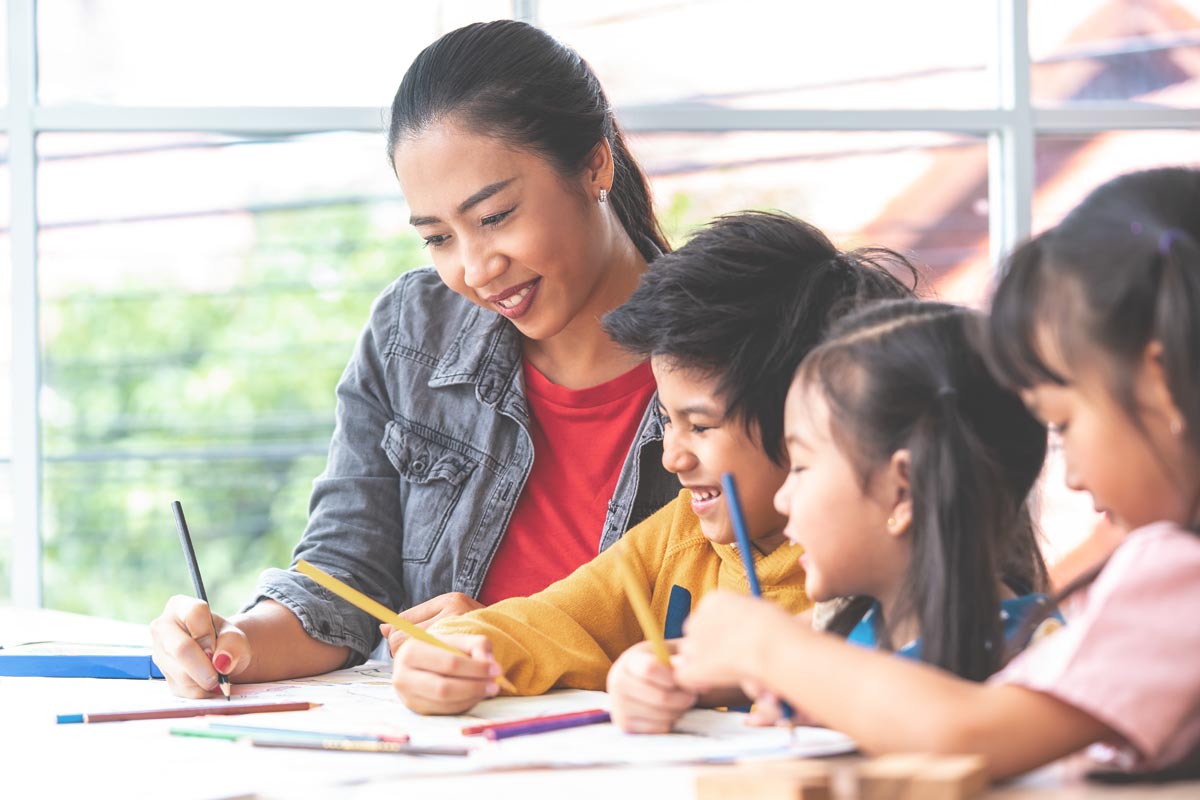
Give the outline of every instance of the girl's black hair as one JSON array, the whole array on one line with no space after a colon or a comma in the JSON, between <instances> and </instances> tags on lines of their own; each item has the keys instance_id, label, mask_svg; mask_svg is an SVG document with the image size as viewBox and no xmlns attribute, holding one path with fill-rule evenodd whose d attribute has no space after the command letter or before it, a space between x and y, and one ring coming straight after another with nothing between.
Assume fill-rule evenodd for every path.
<instances>
[{"instance_id":1,"label":"girl's black hair","mask_svg":"<svg viewBox=\"0 0 1200 800\"><path fill-rule=\"evenodd\" d=\"M876 473L900 449L910 452L912 558L893 620L915 616L919 624L921 659L970 680L983 680L1001 666L1004 652L998 579L1027 590L1040 587L1046 577L1026 501L1044 462L1047 442L1046 430L1025 407L1017 395L998 384L989 372L977 340L983 315L964 307L932 302L896 301L872 305L842 320L800 367L796 385L819 392L829 405L833 439L856 467L865 491ZM858 598L836 614L828 629L845 636L860 620L874 599Z\"/></svg>"},{"instance_id":2,"label":"girl's black hair","mask_svg":"<svg viewBox=\"0 0 1200 800\"><path fill-rule=\"evenodd\" d=\"M674 366L713 376L728 418L741 421L749 432L757 428L765 452L778 464L787 463L783 439L783 414L787 392L798 364L820 342L832 321L869 301L913 297L918 272L903 256L880 247L841 253L818 228L784 213L748 211L716 218L678 250L659 258L627 302L605 316L602 326L614 341L635 355L663 357Z\"/></svg>"},{"instance_id":3,"label":"girl's black hair","mask_svg":"<svg viewBox=\"0 0 1200 800\"><path fill-rule=\"evenodd\" d=\"M405 138L421 133L431 125L451 119L480 134L495 137L509 145L537 153L551 163L565 180L576 178L601 140L607 140L612 150L614 177L608 198L631 240L648 262L670 248L654 213L646 178L630 152L604 92L591 68L577 53L538 28L520 21L505 20L467 25L442 36L418 55L404 76L393 101L387 143L388 160L393 163L396 149Z\"/></svg>"},{"instance_id":4,"label":"girl's black hair","mask_svg":"<svg viewBox=\"0 0 1200 800\"><path fill-rule=\"evenodd\" d=\"M1172 399L1184 417L1186 439L1195 452L1200 452L1200 170L1174 167L1128 173L1098 187L1058 225L1021 245L1009 258L993 297L987 335L988 360L998 378L1016 389L1047 383L1067 384L1068 377L1049 366L1045 347L1052 347L1064 363L1095 368L1111 394L1138 429L1145 430L1136 402L1133 378L1151 341L1163 344L1162 364ZM1060 590L1055 604L1092 582L1105 566L1101 562ZM1028 618L1017 641L1026 638L1052 610L1052 606ZM1191 529L1200 536L1200 487L1196 487L1191 509Z\"/></svg>"},{"instance_id":5,"label":"girl's black hair","mask_svg":"<svg viewBox=\"0 0 1200 800\"><path fill-rule=\"evenodd\" d=\"M1162 342L1164 371L1173 400L1184 416L1189 444L1200 453L1200 169L1166 168L1125 174L1097 188L1057 226L1023 244L1010 257L993 297L988 340L989 360L995 373L1009 385L1021 389L1048 382L1063 384L1068 379L1048 365L1044 348L1048 337L1067 364L1086 364L1100 370L1112 395L1135 424L1141 428L1133 379L1147 346L1153 341Z\"/></svg>"}]
</instances>

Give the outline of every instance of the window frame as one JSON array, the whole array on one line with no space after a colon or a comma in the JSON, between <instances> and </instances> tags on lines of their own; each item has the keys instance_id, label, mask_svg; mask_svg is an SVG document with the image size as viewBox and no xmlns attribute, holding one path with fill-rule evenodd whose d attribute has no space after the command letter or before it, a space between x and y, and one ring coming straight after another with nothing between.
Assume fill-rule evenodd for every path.
<instances>
[{"instance_id":1,"label":"window frame","mask_svg":"<svg viewBox=\"0 0 1200 800\"><path fill-rule=\"evenodd\" d=\"M8 136L11 177L12 341L11 377L13 390L11 467L13 512L10 604L21 608L42 606L41 490L42 450L38 396L40 388L37 271L37 186L36 137L42 132L216 132L232 134L289 134L334 131L379 132L380 107L247 107L145 108L86 106L41 107L37 100L37 43L36 0L8 0L8 106L0 109L0 132ZM1034 108L1031 102L1031 67L1028 32L1029 0L991 0L997 23L993 64L1000 87L998 107L966 109L730 109L703 105L670 103L617 108L623 128L631 133L763 131L933 131L980 135L988 140L988 225L992 265L1031 232L1033 195L1036 185L1034 157L1037 136L1048 133L1088 134L1118 130L1197 129L1197 109L1156 108L1118 102L1066 108ZM512 17L537 23L537 0L512 0Z\"/></svg>"}]
</instances>

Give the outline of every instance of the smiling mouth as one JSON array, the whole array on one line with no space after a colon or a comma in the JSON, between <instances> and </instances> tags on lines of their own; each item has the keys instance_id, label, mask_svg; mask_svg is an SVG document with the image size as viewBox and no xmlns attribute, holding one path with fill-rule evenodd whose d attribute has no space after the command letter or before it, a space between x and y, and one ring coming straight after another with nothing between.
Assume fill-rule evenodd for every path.
<instances>
[{"instance_id":1,"label":"smiling mouth","mask_svg":"<svg viewBox=\"0 0 1200 800\"><path fill-rule=\"evenodd\" d=\"M488 297L488 301L506 309L510 310L518 306L522 300L524 300L540 278L536 278L528 282L511 287L508 289Z\"/></svg>"}]
</instances>

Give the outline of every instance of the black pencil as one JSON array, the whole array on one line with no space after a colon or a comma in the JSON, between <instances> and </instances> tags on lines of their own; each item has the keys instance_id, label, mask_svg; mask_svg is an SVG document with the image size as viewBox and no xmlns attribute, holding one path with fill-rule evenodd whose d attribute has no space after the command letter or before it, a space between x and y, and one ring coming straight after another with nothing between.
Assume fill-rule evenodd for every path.
<instances>
[{"instance_id":1,"label":"black pencil","mask_svg":"<svg viewBox=\"0 0 1200 800\"><path fill-rule=\"evenodd\" d=\"M177 500L172 502L172 508L176 521L178 533L187 563L196 596L207 604L208 602L202 579L182 507L180 502ZM218 672L219 689L228 701L231 696L231 688L226 675ZM212 621L214 636L213 647L216 648L216 638L217 634L215 621ZM210 622L211 620L211 605L210 607Z\"/></svg>"}]
</instances>

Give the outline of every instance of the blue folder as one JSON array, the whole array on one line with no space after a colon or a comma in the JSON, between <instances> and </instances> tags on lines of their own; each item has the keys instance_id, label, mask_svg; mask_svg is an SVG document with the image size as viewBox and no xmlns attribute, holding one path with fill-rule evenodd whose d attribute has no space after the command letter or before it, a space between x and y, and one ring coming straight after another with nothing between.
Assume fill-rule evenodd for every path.
<instances>
[{"instance_id":1,"label":"blue folder","mask_svg":"<svg viewBox=\"0 0 1200 800\"><path fill-rule=\"evenodd\" d=\"M149 653L131 654L64 654L52 653L34 654L6 653L0 650L0 676L141 679L160 678L164 677Z\"/></svg>"}]
</instances>

